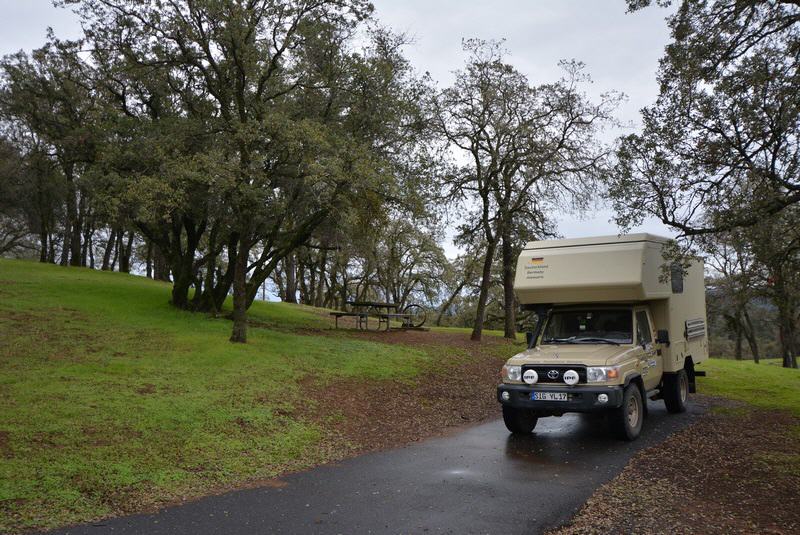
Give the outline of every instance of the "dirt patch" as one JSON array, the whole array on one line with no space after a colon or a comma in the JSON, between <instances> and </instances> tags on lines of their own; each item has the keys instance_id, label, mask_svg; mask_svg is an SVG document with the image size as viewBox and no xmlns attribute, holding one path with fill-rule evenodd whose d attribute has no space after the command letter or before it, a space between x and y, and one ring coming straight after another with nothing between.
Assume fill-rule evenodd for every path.
<instances>
[{"instance_id":1,"label":"dirt patch","mask_svg":"<svg viewBox=\"0 0 800 535\"><path fill-rule=\"evenodd\" d=\"M38 358L78 361L80 352L75 346L75 341L92 342L100 338L90 336L80 331L80 327L74 328L71 323L85 324L87 318L79 312L72 309L48 308L35 313L13 310L0 310L0 323L3 327L0 331L0 358L18 358L23 355L34 355Z\"/></svg>"},{"instance_id":2,"label":"dirt patch","mask_svg":"<svg viewBox=\"0 0 800 535\"><path fill-rule=\"evenodd\" d=\"M10 432L0 430L0 458L9 458L13 457L12 451L10 445Z\"/></svg>"},{"instance_id":3,"label":"dirt patch","mask_svg":"<svg viewBox=\"0 0 800 535\"><path fill-rule=\"evenodd\" d=\"M345 331L350 337L395 345L405 345L417 347L428 347L445 346L449 348L463 349L478 357L488 347L496 347L500 345L509 345L508 341L495 336L484 336L482 342L475 342L469 339L469 333L413 330L402 330L380 331L375 332L353 330L355 331Z\"/></svg>"},{"instance_id":4,"label":"dirt patch","mask_svg":"<svg viewBox=\"0 0 800 535\"><path fill-rule=\"evenodd\" d=\"M351 454L400 446L441 434L447 431L483 421L500 415L495 393L501 366L514 350L513 344L498 338L489 338L481 343L471 342L467 333L415 332L364 333L355 331L353 337L432 350L446 347L448 356L424 369L412 382L391 381L339 380L332 384L324 384L312 379L305 381L302 388L313 401L314 410L308 409L303 416L319 423L328 433L326 446L336 448L349 444ZM499 345L508 346L508 351L500 351Z\"/></svg>"},{"instance_id":5,"label":"dirt patch","mask_svg":"<svg viewBox=\"0 0 800 535\"><path fill-rule=\"evenodd\" d=\"M136 393L140 395L145 395L154 394L156 391L156 385L149 383L147 383L136 389Z\"/></svg>"},{"instance_id":6,"label":"dirt patch","mask_svg":"<svg viewBox=\"0 0 800 535\"><path fill-rule=\"evenodd\" d=\"M788 414L746 409L718 401L711 404L716 407L694 424L658 445L638 453L619 476L596 491L568 526L549 532L553 535L624 533L761 533L784 534L800 532L800 511L791 501L800 495L800 472L797 468L799 459L795 446L800 420Z\"/></svg>"}]
</instances>

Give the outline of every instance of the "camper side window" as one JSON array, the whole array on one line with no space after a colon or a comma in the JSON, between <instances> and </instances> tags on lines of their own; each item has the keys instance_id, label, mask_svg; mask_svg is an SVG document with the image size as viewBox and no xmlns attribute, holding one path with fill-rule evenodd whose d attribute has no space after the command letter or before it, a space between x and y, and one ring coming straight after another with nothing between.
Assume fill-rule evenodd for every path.
<instances>
[{"instance_id":1,"label":"camper side window","mask_svg":"<svg viewBox=\"0 0 800 535\"><path fill-rule=\"evenodd\" d=\"M636 311L636 320L637 340L640 345L649 345L652 341L652 336L646 311L644 310Z\"/></svg>"},{"instance_id":2,"label":"camper side window","mask_svg":"<svg viewBox=\"0 0 800 535\"><path fill-rule=\"evenodd\" d=\"M679 294L683 292L683 268L680 263L674 261L671 265L671 271L670 269L672 292L674 294Z\"/></svg>"}]
</instances>

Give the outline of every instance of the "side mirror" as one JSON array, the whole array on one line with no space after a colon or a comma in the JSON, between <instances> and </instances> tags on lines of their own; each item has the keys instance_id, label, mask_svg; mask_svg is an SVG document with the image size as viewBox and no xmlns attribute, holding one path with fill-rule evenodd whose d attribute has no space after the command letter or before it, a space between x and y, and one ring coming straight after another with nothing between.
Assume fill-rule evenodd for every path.
<instances>
[{"instance_id":1,"label":"side mirror","mask_svg":"<svg viewBox=\"0 0 800 535\"><path fill-rule=\"evenodd\" d=\"M530 331L528 331L525 333L526 337L526 342L528 347L530 348L534 335L534 333Z\"/></svg>"},{"instance_id":2,"label":"side mirror","mask_svg":"<svg viewBox=\"0 0 800 535\"><path fill-rule=\"evenodd\" d=\"M668 330L664 329L662 329L657 331L656 343L664 344L668 346L670 345L669 335Z\"/></svg>"}]
</instances>

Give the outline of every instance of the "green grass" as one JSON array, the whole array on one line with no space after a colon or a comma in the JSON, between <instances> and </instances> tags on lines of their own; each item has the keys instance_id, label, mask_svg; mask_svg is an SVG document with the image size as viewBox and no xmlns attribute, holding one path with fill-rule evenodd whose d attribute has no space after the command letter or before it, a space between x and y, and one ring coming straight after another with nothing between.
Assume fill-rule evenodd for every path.
<instances>
[{"instance_id":1,"label":"green grass","mask_svg":"<svg viewBox=\"0 0 800 535\"><path fill-rule=\"evenodd\" d=\"M320 445L324 431L303 417L300 409L308 403L299 383L306 378L329 380L348 378L411 380L443 352L355 340L345 335L319 336L308 329L328 328L327 317L303 306L255 302L250 315L259 327L250 329L248 345L229 344L230 321L174 310L168 303L170 285L134 276L0 259L0 532L52 527L137 510L171 499L199 495L223 487L325 462L329 453Z\"/></svg>"},{"instance_id":2,"label":"green grass","mask_svg":"<svg viewBox=\"0 0 800 535\"><path fill-rule=\"evenodd\" d=\"M429 328L433 331L446 332L455 332L470 335L473 329L468 327L444 327L431 325ZM500 337L504 337L504 332L501 330L484 329L482 334L490 336ZM521 333L517 333L516 338L518 342L525 342L525 332ZM428 318L432 320L436 318Z\"/></svg>"},{"instance_id":3,"label":"green grass","mask_svg":"<svg viewBox=\"0 0 800 535\"><path fill-rule=\"evenodd\" d=\"M697 369L707 371L707 377L699 377L698 384L701 392L741 401L763 409L786 410L800 417L800 370L781 368L766 360L757 365L751 361L741 361L722 359L710 359L700 365Z\"/></svg>"}]
</instances>

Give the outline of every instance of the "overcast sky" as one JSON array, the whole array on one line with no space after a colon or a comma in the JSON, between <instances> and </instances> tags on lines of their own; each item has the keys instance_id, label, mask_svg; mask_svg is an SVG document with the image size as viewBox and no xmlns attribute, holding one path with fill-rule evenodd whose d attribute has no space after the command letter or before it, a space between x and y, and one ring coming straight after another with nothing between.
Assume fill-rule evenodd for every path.
<instances>
[{"instance_id":1,"label":"overcast sky","mask_svg":"<svg viewBox=\"0 0 800 535\"><path fill-rule=\"evenodd\" d=\"M464 58L461 48L461 38L505 39L510 61L534 83L544 83L557 79L561 74L557 64L560 59L575 59L585 62L594 82L589 91L592 96L612 89L624 92L629 98L619 111L619 118L638 127L638 110L655 99L658 89L655 78L658 61L669 38L665 18L670 12L658 7L627 15L624 0L389 0L373 0L377 17L383 24L414 37L414 44L408 48L407 55L420 72L428 71L442 88L452 81L452 72L462 65ZM0 0L0 53L7 54L22 49L28 50L43 44L48 26L61 38L73 38L81 34L75 15L66 10L53 7L50 0ZM613 214L608 210L599 210L582 217L568 215L559 217L559 230L566 238L618 233L617 227L609 221ZM666 235L673 234L660 223L653 221L636 230ZM455 252L448 244L448 253Z\"/></svg>"}]
</instances>

